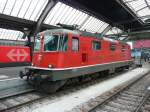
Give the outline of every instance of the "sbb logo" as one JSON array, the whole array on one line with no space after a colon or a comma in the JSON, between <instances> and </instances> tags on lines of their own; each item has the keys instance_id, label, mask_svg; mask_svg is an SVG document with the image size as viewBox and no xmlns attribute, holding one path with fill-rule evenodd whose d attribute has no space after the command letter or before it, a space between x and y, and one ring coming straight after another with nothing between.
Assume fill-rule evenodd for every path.
<instances>
[{"instance_id":1,"label":"sbb logo","mask_svg":"<svg viewBox=\"0 0 150 112\"><path fill-rule=\"evenodd\" d=\"M14 49L10 50L7 54L7 57L12 61L25 61L28 56L28 53L23 49Z\"/></svg>"}]
</instances>

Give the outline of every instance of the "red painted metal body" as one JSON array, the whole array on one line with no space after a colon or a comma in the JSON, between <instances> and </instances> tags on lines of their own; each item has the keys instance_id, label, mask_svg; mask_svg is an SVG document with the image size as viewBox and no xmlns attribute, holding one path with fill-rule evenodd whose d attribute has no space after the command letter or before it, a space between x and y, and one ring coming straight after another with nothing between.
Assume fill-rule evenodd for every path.
<instances>
[{"instance_id":1,"label":"red painted metal body","mask_svg":"<svg viewBox=\"0 0 150 112\"><path fill-rule=\"evenodd\" d=\"M138 40L134 42L134 47L133 48L141 49L142 48L150 48L150 40Z\"/></svg>"},{"instance_id":2,"label":"red painted metal body","mask_svg":"<svg viewBox=\"0 0 150 112\"><path fill-rule=\"evenodd\" d=\"M25 62L26 63L30 63L31 59L30 61L30 51L29 47L19 46L7 46L3 45L5 46L0 45L0 64L4 64L15 63L21 63Z\"/></svg>"},{"instance_id":3,"label":"red painted metal body","mask_svg":"<svg viewBox=\"0 0 150 112\"><path fill-rule=\"evenodd\" d=\"M32 62L34 67L48 68L49 65L52 65L52 68L62 68L79 67L91 65L107 63L115 62L120 61L124 61L131 60L131 56L130 47L128 44L124 44L124 51L122 51L122 46L121 42L114 41L110 41L105 39L101 39L90 37L86 37L78 35L72 35L70 32L68 35L68 47L67 51L58 51L46 52L42 50L38 52L34 52L33 55L33 60ZM79 42L79 51L72 51L72 37L74 37L78 38ZM99 50L93 50L92 47L92 41L99 41L97 42L101 43L101 49ZM110 44L115 44L116 48L114 51L110 50Z\"/></svg>"}]
</instances>

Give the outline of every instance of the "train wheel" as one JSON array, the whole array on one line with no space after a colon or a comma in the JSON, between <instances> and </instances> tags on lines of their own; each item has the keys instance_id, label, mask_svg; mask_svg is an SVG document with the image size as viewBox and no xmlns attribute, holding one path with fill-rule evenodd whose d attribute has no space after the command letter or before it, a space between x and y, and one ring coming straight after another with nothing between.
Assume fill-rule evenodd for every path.
<instances>
[{"instance_id":1,"label":"train wheel","mask_svg":"<svg viewBox=\"0 0 150 112\"><path fill-rule=\"evenodd\" d=\"M49 93L54 93L55 92L63 86L66 82L66 80L60 80L62 81L48 82L42 82L38 88L39 91Z\"/></svg>"}]
</instances>

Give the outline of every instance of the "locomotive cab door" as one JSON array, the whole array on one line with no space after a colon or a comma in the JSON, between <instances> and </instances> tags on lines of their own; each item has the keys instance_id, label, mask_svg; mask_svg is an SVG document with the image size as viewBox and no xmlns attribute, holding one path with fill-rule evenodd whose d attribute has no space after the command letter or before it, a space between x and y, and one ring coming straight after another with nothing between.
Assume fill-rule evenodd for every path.
<instances>
[{"instance_id":1,"label":"locomotive cab door","mask_svg":"<svg viewBox=\"0 0 150 112\"><path fill-rule=\"evenodd\" d=\"M79 66L81 62L80 61L80 40L78 36L72 36L71 43L71 57L69 58L72 58L72 63L71 61L72 66Z\"/></svg>"},{"instance_id":2,"label":"locomotive cab door","mask_svg":"<svg viewBox=\"0 0 150 112\"><path fill-rule=\"evenodd\" d=\"M82 38L81 47L80 46L81 50L81 63L82 65L86 65L88 62L88 58L89 48L90 50L89 45L90 45L89 41L86 41L85 38Z\"/></svg>"},{"instance_id":3,"label":"locomotive cab door","mask_svg":"<svg viewBox=\"0 0 150 112\"><path fill-rule=\"evenodd\" d=\"M69 59L71 60L71 65L75 67L79 66L83 66L87 64L88 60L88 55L87 48L86 47L88 46L83 45L84 43L83 44L84 39L83 38L79 38L81 37L77 35L71 35L71 42L70 40L71 45L70 43L71 47L70 46L71 50L71 51Z\"/></svg>"}]
</instances>

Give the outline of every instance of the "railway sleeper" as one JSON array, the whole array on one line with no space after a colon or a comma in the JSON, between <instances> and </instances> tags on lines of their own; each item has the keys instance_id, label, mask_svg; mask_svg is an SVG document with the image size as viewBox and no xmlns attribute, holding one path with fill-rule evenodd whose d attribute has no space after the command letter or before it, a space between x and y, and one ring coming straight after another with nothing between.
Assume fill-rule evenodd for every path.
<instances>
[{"instance_id":1,"label":"railway sleeper","mask_svg":"<svg viewBox=\"0 0 150 112\"><path fill-rule=\"evenodd\" d=\"M142 97L142 94L141 96L137 96L133 94L129 94L122 92L124 93L119 93L123 96L128 97L133 99L137 99L138 97L138 99Z\"/></svg>"},{"instance_id":2,"label":"railway sleeper","mask_svg":"<svg viewBox=\"0 0 150 112\"><path fill-rule=\"evenodd\" d=\"M143 109L144 110L150 111L150 105L146 104L142 107Z\"/></svg>"},{"instance_id":3,"label":"railway sleeper","mask_svg":"<svg viewBox=\"0 0 150 112\"><path fill-rule=\"evenodd\" d=\"M130 101L124 100L117 98L116 101L112 101L116 103L119 102L119 104L130 106L134 105L138 106L138 103Z\"/></svg>"},{"instance_id":4,"label":"railway sleeper","mask_svg":"<svg viewBox=\"0 0 150 112\"><path fill-rule=\"evenodd\" d=\"M106 105L102 107L102 110L108 110L108 112L114 112L112 111L117 112L121 112L121 108L120 110L118 107Z\"/></svg>"},{"instance_id":5,"label":"railway sleeper","mask_svg":"<svg viewBox=\"0 0 150 112\"><path fill-rule=\"evenodd\" d=\"M138 102L137 103L141 101L141 99L132 98L123 96L119 96L118 99L119 99L131 102L136 102L134 103Z\"/></svg>"},{"instance_id":6,"label":"railway sleeper","mask_svg":"<svg viewBox=\"0 0 150 112\"><path fill-rule=\"evenodd\" d=\"M119 109L123 110L127 109L125 110L131 111L136 108L135 105L130 106L132 105L123 105L119 103L121 102L116 102L112 101L110 102L106 105L113 107L119 108Z\"/></svg>"}]
</instances>

